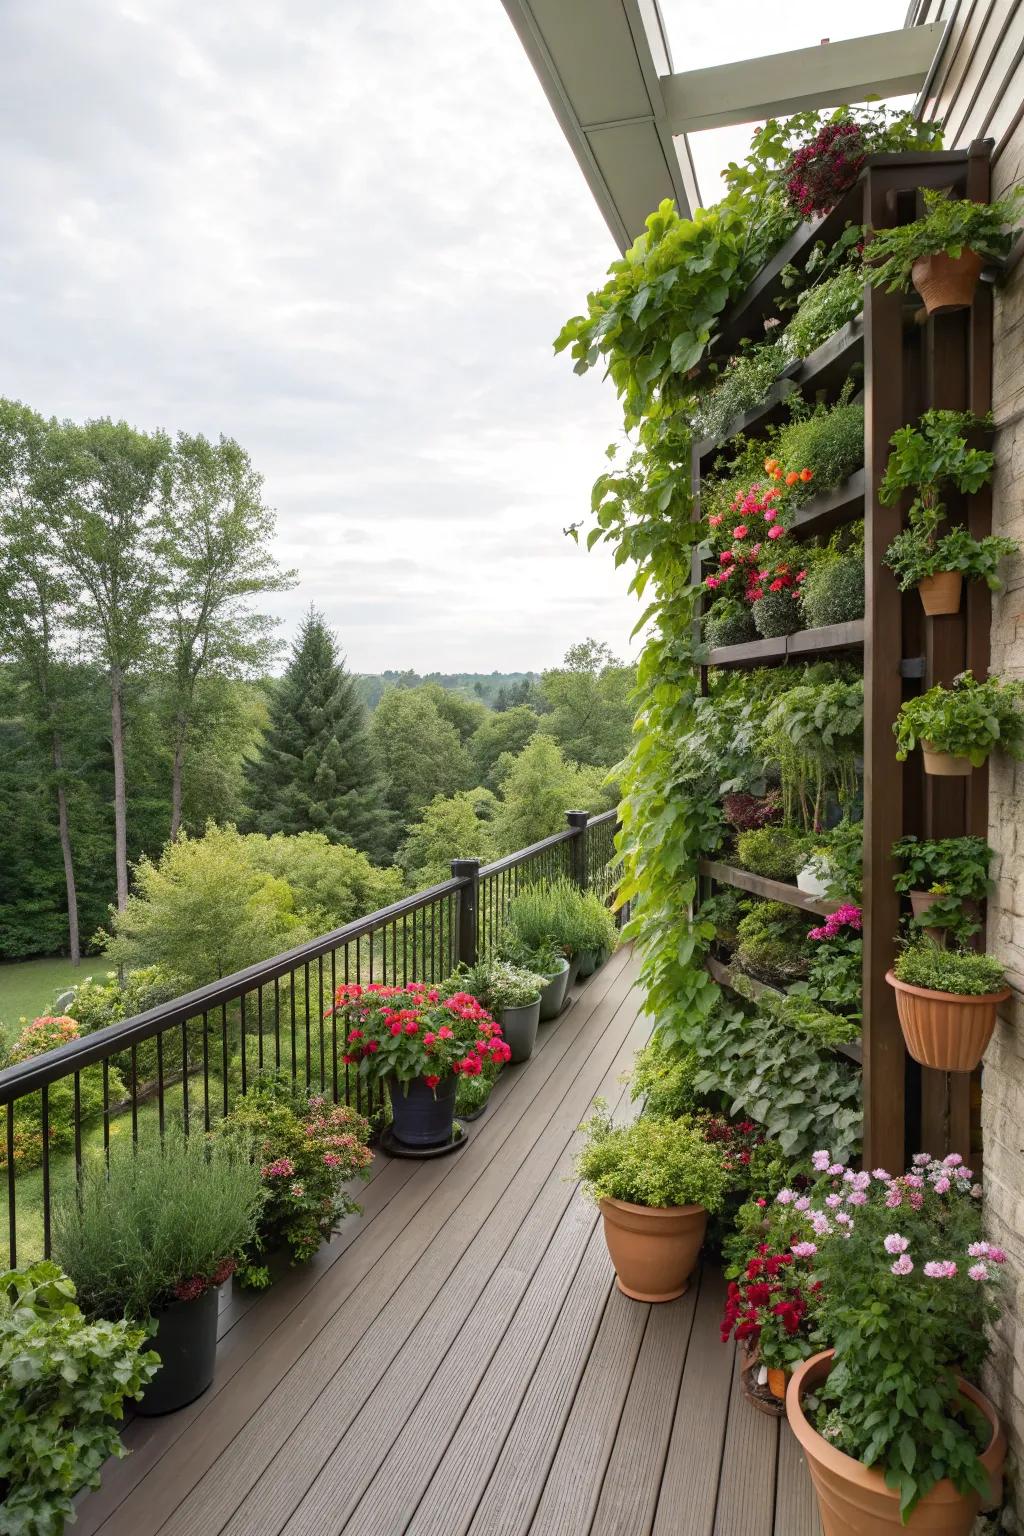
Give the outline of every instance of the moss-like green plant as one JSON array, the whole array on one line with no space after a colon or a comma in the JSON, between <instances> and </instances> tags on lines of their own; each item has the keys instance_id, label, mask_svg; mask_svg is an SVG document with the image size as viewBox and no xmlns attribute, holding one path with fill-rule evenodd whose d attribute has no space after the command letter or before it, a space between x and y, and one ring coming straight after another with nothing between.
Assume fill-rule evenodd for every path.
<instances>
[{"instance_id":1,"label":"moss-like green plant","mask_svg":"<svg viewBox=\"0 0 1024 1536\"><path fill-rule=\"evenodd\" d=\"M767 827L741 833L737 840L738 860L742 867L770 879L787 882L793 882L805 861L808 845L806 836L788 827Z\"/></svg>"},{"instance_id":2,"label":"moss-like green plant","mask_svg":"<svg viewBox=\"0 0 1024 1536\"><path fill-rule=\"evenodd\" d=\"M712 648L734 645L755 639L757 632L750 605L733 598L724 598L715 602L705 616L703 623L705 642Z\"/></svg>"},{"instance_id":3,"label":"moss-like green plant","mask_svg":"<svg viewBox=\"0 0 1024 1536\"><path fill-rule=\"evenodd\" d=\"M977 996L991 994L1001 990L1004 984L1003 963L993 956L972 951L940 948L925 938L904 948L894 961L893 972L897 979L909 985L951 994Z\"/></svg>"},{"instance_id":4,"label":"moss-like green plant","mask_svg":"<svg viewBox=\"0 0 1024 1536\"><path fill-rule=\"evenodd\" d=\"M598 1101L591 1119L583 1127L587 1140L576 1161L576 1172L588 1194L596 1200L611 1198L656 1209L696 1204L713 1213L723 1205L727 1183L720 1152L706 1140L699 1124L686 1117L668 1120L645 1116L630 1124L615 1126L605 1106Z\"/></svg>"},{"instance_id":5,"label":"moss-like green plant","mask_svg":"<svg viewBox=\"0 0 1024 1536\"><path fill-rule=\"evenodd\" d=\"M790 355L801 358L806 357L861 312L863 308L865 281L860 264L857 260L809 289L802 295L786 329L784 340Z\"/></svg>"},{"instance_id":6,"label":"moss-like green plant","mask_svg":"<svg viewBox=\"0 0 1024 1536\"><path fill-rule=\"evenodd\" d=\"M759 901L738 924L736 958L743 968L755 977L773 984L783 984L807 976L811 957L806 937L808 930L806 914L786 904L772 901Z\"/></svg>"}]
</instances>

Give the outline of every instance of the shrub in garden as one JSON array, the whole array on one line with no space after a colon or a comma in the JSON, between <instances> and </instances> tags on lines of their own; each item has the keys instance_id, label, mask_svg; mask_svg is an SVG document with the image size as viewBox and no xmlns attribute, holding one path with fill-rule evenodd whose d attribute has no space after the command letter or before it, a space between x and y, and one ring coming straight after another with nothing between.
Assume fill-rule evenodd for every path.
<instances>
[{"instance_id":1,"label":"shrub in garden","mask_svg":"<svg viewBox=\"0 0 1024 1536\"><path fill-rule=\"evenodd\" d=\"M192 1300L230 1276L237 1257L254 1239L266 1195L259 1167L248 1155L224 1142L207 1142L202 1136L187 1137L168 1130L161 1139L111 1140L108 1170L102 1154L86 1162L79 1188L60 1195L53 1204L53 1254L75 1284L82 1307L90 1316L142 1318L176 1300Z\"/></svg>"},{"instance_id":2,"label":"shrub in garden","mask_svg":"<svg viewBox=\"0 0 1024 1536\"><path fill-rule=\"evenodd\" d=\"M741 833L737 840L738 860L742 867L770 879L787 882L794 881L805 860L807 843L806 836L787 827L769 827Z\"/></svg>"},{"instance_id":3,"label":"shrub in garden","mask_svg":"<svg viewBox=\"0 0 1024 1536\"><path fill-rule=\"evenodd\" d=\"M778 985L807 976L810 960L806 941L806 916L799 910L778 901L758 901L738 925L736 958L745 971L762 980Z\"/></svg>"},{"instance_id":4,"label":"shrub in garden","mask_svg":"<svg viewBox=\"0 0 1024 1536\"><path fill-rule=\"evenodd\" d=\"M714 648L744 643L755 638L757 633L750 606L735 598L725 598L713 604L703 617L704 640L710 648Z\"/></svg>"},{"instance_id":5,"label":"shrub in garden","mask_svg":"<svg viewBox=\"0 0 1024 1536\"><path fill-rule=\"evenodd\" d=\"M146 966L125 972L122 980L112 970L101 978L88 977L78 984L67 1011L79 1024L80 1034L86 1035L133 1017L176 996L179 988L158 966ZM137 1043L135 1050L136 1087L141 1088L157 1078L157 1043L155 1037ZM181 1030L173 1029L164 1032L161 1049L165 1076L180 1071L182 1064ZM130 1090L132 1079L132 1053L129 1049L111 1058ZM190 1057L195 1051L197 1060L201 1052L202 1024L191 1024L189 1028Z\"/></svg>"},{"instance_id":6,"label":"shrub in garden","mask_svg":"<svg viewBox=\"0 0 1024 1536\"><path fill-rule=\"evenodd\" d=\"M143 1350L147 1330L126 1321L88 1321L77 1304L75 1286L54 1262L46 1261L0 1274L0 1527L19 1536L57 1536L74 1517L73 1498L82 1489L99 1487L101 1470L108 1457L128 1454L119 1434L125 1399L138 1397L159 1366L158 1356Z\"/></svg>"},{"instance_id":7,"label":"shrub in garden","mask_svg":"<svg viewBox=\"0 0 1024 1536\"><path fill-rule=\"evenodd\" d=\"M582 952L614 948L617 936L613 916L594 893L581 891L572 881L562 878L546 886L536 885L524 888L511 900L506 914L502 945L503 952L507 958L523 963L521 959L550 945L569 957Z\"/></svg>"},{"instance_id":8,"label":"shrub in garden","mask_svg":"<svg viewBox=\"0 0 1024 1536\"><path fill-rule=\"evenodd\" d=\"M863 535L862 527L859 539L852 544L835 537L827 548L812 555L808 560L807 575L800 591L804 620L808 627L816 628L863 619L865 606L865 584Z\"/></svg>"},{"instance_id":9,"label":"shrub in garden","mask_svg":"<svg viewBox=\"0 0 1024 1536\"><path fill-rule=\"evenodd\" d=\"M780 585L778 590L764 592L762 596L753 603L752 610L755 626L761 638L771 638L792 634L805 626L799 599L800 587L794 585ZM790 572L786 571L775 576L773 580L782 582L790 578Z\"/></svg>"},{"instance_id":10,"label":"shrub in garden","mask_svg":"<svg viewBox=\"0 0 1024 1536\"><path fill-rule=\"evenodd\" d=\"M25 1024L6 1054L5 1065L15 1065L78 1039L81 1032L76 1019L63 1016L41 1016ZM17 1100L14 1109L14 1164L20 1171L38 1167L42 1160L42 1098L37 1091ZM50 1084L47 1097L49 1153L68 1151L74 1144L74 1078L71 1074ZM79 1079L79 1101L82 1125L94 1122L102 1115L104 1104L103 1069L100 1063L82 1069ZM118 1069L112 1065L108 1071L109 1104L114 1105L124 1096L125 1087ZM0 1138L0 1169L7 1166L6 1138Z\"/></svg>"},{"instance_id":11,"label":"shrub in garden","mask_svg":"<svg viewBox=\"0 0 1024 1536\"><path fill-rule=\"evenodd\" d=\"M862 404L847 399L849 388L832 408L820 403L811 408L801 401L792 403L794 420L778 434L774 455L785 476L807 468L811 473L809 481L792 482L792 494L798 502L808 500L814 494L837 487L847 480L864 463L864 409Z\"/></svg>"},{"instance_id":12,"label":"shrub in garden","mask_svg":"<svg viewBox=\"0 0 1024 1536\"><path fill-rule=\"evenodd\" d=\"M257 1162L265 1197L255 1237L239 1257L238 1274L243 1283L260 1289L271 1283L266 1256L284 1249L294 1263L308 1262L344 1216L361 1209L346 1188L355 1176L367 1177L372 1155L367 1146L369 1122L347 1105L331 1105L322 1094L313 1094L272 1073L259 1074L228 1115L216 1125L215 1137Z\"/></svg>"},{"instance_id":13,"label":"shrub in garden","mask_svg":"<svg viewBox=\"0 0 1024 1536\"><path fill-rule=\"evenodd\" d=\"M859 261L853 261L806 291L799 299L797 307L786 328L784 343L790 356L805 358L862 311L864 299L865 281Z\"/></svg>"},{"instance_id":14,"label":"shrub in garden","mask_svg":"<svg viewBox=\"0 0 1024 1536\"><path fill-rule=\"evenodd\" d=\"M929 990L967 996L980 996L997 992L1004 986L1004 964L995 957L970 950L944 949L923 938L902 949L893 964L893 973L901 982Z\"/></svg>"}]
</instances>

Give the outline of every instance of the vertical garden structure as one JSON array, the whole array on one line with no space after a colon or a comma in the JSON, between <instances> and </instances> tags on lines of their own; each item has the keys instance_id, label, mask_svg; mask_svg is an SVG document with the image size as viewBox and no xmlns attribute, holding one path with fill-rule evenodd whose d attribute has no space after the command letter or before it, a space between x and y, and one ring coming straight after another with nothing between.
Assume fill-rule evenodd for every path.
<instances>
[{"instance_id":1,"label":"vertical garden structure","mask_svg":"<svg viewBox=\"0 0 1024 1536\"><path fill-rule=\"evenodd\" d=\"M933 407L986 415L991 404L992 286L983 280L969 309L926 317L916 294L867 287L862 316L850 322L774 384L764 401L716 437L693 443L691 463L694 516L699 519L701 483L717 454L740 433L754 433L784 419L787 397L797 390L807 401L834 401L850 377L862 378L865 425L864 469L798 509L788 520L797 539L825 533L864 517L866 616L858 621L712 649L700 674L705 694L711 668L753 668L840 654L864 658L864 781L863 1018L861 1048L864 1094L864 1165L903 1166L905 1155L920 1146L969 1155L976 1079L922 1068L908 1058L886 974L894 957L900 916L891 846L908 833L931 839L987 834L988 782L984 766L961 779L925 776L919 752L898 763L892 726L903 700L936 684L948 685L965 667L984 678L989 662L990 597L984 582L968 582L959 613L926 618L916 591L902 593L882 557L903 522L902 504L885 505L877 498L894 431ZM953 188L953 197L989 201L991 143L985 139L959 151L870 156L856 184L825 219L802 225L720 320L722 352L733 351L743 339L763 340L765 322L783 292L785 269L804 266L817 241L832 246L849 223L882 230L920 218L925 188ZM836 903L812 899L794 887L706 860L700 864L702 896L726 884L818 914L833 910ZM949 513L979 539L991 532L991 493L986 487L967 498L950 497ZM701 585L706 569L699 550L693 555L693 585ZM728 982L730 974L711 956L707 964L716 980Z\"/></svg>"}]
</instances>

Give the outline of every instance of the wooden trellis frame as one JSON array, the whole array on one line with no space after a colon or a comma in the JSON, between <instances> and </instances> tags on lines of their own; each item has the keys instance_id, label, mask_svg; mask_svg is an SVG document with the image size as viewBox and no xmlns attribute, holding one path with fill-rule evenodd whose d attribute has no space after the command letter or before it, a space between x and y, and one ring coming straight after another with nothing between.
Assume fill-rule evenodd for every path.
<instances>
[{"instance_id":1,"label":"wooden trellis frame","mask_svg":"<svg viewBox=\"0 0 1024 1536\"><path fill-rule=\"evenodd\" d=\"M802 509L793 531L801 538L865 517L865 621L714 650L707 665L749 668L862 649L865 687L864 776L864 988L861 1050L865 1109L864 1164L897 1168L918 1148L972 1156L972 1078L919 1068L906 1053L886 972L894 958L901 903L893 887L892 844L907 833L929 838L988 834L988 775L982 768L965 780L926 777L919 752L898 764L892 725L903 700L968 668L984 678L989 664L990 598L985 583L968 582L959 614L926 619L916 590L902 595L881 557L904 520L901 506L883 506L877 498L893 432L931 407L971 411L983 417L991 407L992 288L983 281L970 310L926 319L915 295L867 288L862 320L846 326L776 385L763 406L731 425L721 437L694 444L691 470L697 518L701 483L718 451L739 431L756 432L786 416L785 398L796 388L808 399L834 399L854 366L863 365L865 420L864 471ZM873 156L855 186L829 217L798 230L723 320L725 346L763 337L763 324L781 291L780 274L786 264L803 265L817 240L834 241L849 221L883 229L919 217L923 188L950 187L954 196L989 200L991 141L984 140L964 151ZM991 532L991 492L986 488L967 499L949 496L951 516L961 516L978 539ZM750 873L705 863L700 876L705 893L713 880L752 890ZM802 893L771 881L771 896L811 911ZM710 962L717 980L728 979L720 963ZM701 558L694 554L694 579L702 578Z\"/></svg>"}]
</instances>

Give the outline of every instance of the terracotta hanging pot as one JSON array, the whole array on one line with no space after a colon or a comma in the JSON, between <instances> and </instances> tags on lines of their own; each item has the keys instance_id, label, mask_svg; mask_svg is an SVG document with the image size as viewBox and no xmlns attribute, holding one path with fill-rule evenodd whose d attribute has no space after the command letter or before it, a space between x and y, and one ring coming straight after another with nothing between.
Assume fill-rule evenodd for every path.
<instances>
[{"instance_id":1,"label":"terracotta hanging pot","mask_svg":"<svg viewBox=\"0 0 1024 1536\"><path fill-rule=\"evenodd\" d=\"M925 772L929 775L961 777L971 775L972 765L969 758L937 751L929 742L921 741Z\"/></svg>"},{"instance_id":2,"label":"terracotta hanging pot","mask_svg":"<svg viewBox=\"0 0 1024 1536\"><path fill-rule=\"evenodd\" d=\"M906 1524L901 1524L898 1493L887 1486L882 1471L868 1467L834 1447L813 1428L803 1412L803 1397L824 1382L831 1368L833 1351L813 1356L796 1369L788 1387L786 1402L787 1420L806 1457L817 1499L824 1536L883 1536L909 1532L913 1536L968 1536L983 1502L978 1492L962 1495L948 1478L939 1481L920 1501ZM1001 1499L1001 1474L1006 1452L1006 1440L994 1407L980 1391L958 1377L958 1390L978 1408L991 1426L990 1442L979 1458L989 1477L988 1508Z\"/></svg>"},{"instance_id":3,"label":"terracotta hanging pot","mask_svg":"<svg viewBox=\"0 0 1024 1536\"><path fill-rule=\"evenodd\" d=\"M661 1208L647 1207L608 1198L600 1201L606 1241L616 1272L618 1288L630 1298L646 1302L663 1302L684 1295L697 1264L707 1225L707 1211L700 1205Z\"/></svg>"},{"instance_id":4,"label":"terracotta hanging pot","mask_svg":"<svg viewBox=\"0 0 1024 1536\"><path fill-rule=\"evenodd\" d=\"M944 894L925 891L913 891L909 892L913 916L917 918L923 917L934 903L946 899ZM945 943L946 931L943 927L923 927L924 934L934 942L941 945ZM967 900L961 903L963 914L972 921L977 921L980 917L978 903Z\"/></svg>"},{"instance_id":5,"label":"terracotta hanging pot","mask_svg":"<svg viewBox=\"0 0 1024 1536\"><path fill-rule=\"evenodd\" d=\"M931 616L955 614L959 612L963 582L962 572L957 571L942 571L922 579L918 584L918 588L925 614Z\"/></svg>"},{"instance_id":6,"label":"terracotta hanging pot","mask_svg":"<svg viewBox=\"0 0 1024 1536\"><path fill-rule=\"evenodd\" d=\"M1012 995L1008 987L995 993L976 996L947 993L918 987L900 981L891 970L885 978L896 994L897 1011L908 1052L919 1064L939 1070L954 1072L972 1072L980 1062L994 1031L999 1005Z\"/></svg>"},{"instance_id":7,"label":"terracotta hanging pot","mask_svg":"<svg viewBox=\"0 0 1024 1536\"><path fill-rule=\"evenodd\" d=\"M924 303L928 316L943 314L970 307L983 265L983 259L973 250L965 247L959 257L953 258L941 252L919 258L912 266L912 280Z\"/></svg>"}]
</instances>

